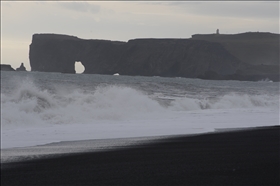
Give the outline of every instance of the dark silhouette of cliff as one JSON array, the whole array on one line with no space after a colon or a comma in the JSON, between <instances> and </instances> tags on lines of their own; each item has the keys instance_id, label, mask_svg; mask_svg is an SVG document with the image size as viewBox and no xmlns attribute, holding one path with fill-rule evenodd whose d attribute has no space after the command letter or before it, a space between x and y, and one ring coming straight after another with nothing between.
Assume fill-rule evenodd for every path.
<instances>
[{"instance_id":1,"label":"dark silhouette of cliff","mask_svg":"<svg viewBox=\"0 0 280 186\"><path fill-rule=\"evenodd\" d=\"M93 74L113 74L118 73L122 75L156 76L175 77L181 77L211 79L219 79L258 80L268 78L274 81L279 81L279 68L275 68L279 64L279 45L274 45L275 38L279 39L279 35L271 34L268 33L260 39L256 38L253 39L254 47L249 47L245 53L240 52L242 43L251 42L250 38L252 34L246 35L230 35L230 39L226 38L210 39L217 38L216 34L210 35L195 35L190 39L136 39L125 42L102 40L87 40L72 36L53 34L34 34L33 36L29 54L31 70L36 71L50 72L75 73L75 62L79 61L84 65L85 69L84 73ZM257 52L258 47L255 47L258 43L263 45L263 53ZM254 52L259 60L260 57L270 60L258 61L254 60ZM271 42L266 38L273 38ZM278 58L274 56L276 52L278 54ZM231 42L224 42L229 40Z\"/></svg>"},{"instance_id":2,"label":"dark silhouette of cliff","mask_svg":"<svg viewBox=\"0 0 280 186\"><path fill-rule=\"evenodd\" d=\"M1 71L14 71L16 70L12 68L11 65L5 64L1 64Z\"/></svg>"},{"instance_id":3,"label":"dark silhouette of cliff","mask_svg":"<svg viewBox=\"0 0 280 186\"><path fill-rule=\"evenodd\" d=\"M192 40L203 40L212 42L216 42L222 44L231 54L235 56L243 62L248 63L254 65L279 65L279 34L268 33L258 32L246 32L248 33L232 34L198 34L192 35Z\"/></svg>"}]
</instances>

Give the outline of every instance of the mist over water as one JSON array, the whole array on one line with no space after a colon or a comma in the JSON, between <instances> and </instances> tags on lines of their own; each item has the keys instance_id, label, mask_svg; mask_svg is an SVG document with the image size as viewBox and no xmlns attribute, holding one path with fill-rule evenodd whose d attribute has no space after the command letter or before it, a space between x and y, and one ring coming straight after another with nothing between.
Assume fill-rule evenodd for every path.
<instances>
[{"instance_id":1,"label":"mist over water","mask_svg":"<svg viewBox=\"0 0 280 186\"><path fill-rule=\"evenodd\" d=\"M256 111L263 113L267 112L274 113L274 120L267 124L277 125L277 114L279 114L279 84L268 82L213 81L195 79L177 78L145 77L115 76L95 75L28 72L1 72L1 121L2 129L12 130L13 129L19 130L25 127L33 128L61 126L67 127L68 125L80 127L93 125L95 129L104 127L104 131L110 125L113 129L115 123L122 123L133 131L133 127L139 127L138 124L143 126L141 135L145 135L145 127L149 130L146 126L154 128L166 127L174 122L181 126L190 128L195 126L198 120L196 116L206 124L209 117L204 113L210 114L215 119L217 115L224 112L236 114L238 110L245 110L252 113ZM168 134L167 130L161 134ZM243 121L245 126L247 121ZM228 117L231 119L232 115Z\"/></svg>"}]
</instances>

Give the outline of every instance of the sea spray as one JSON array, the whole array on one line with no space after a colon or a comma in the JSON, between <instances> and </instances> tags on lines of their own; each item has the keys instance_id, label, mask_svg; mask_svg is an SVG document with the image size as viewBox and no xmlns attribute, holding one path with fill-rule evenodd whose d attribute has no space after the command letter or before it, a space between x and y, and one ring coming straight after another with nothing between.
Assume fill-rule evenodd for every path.
<instances>
[{"instance_id":1,"label":"sea spray","mask_svg":"<svg viewBox=\"0 0 280 186\"><path fill-rule=\"evenodd\" d=\"M4 126L13 123L20 123L25 124L25 122L32 123L32 120L36 118L36 123L40 117L42 123L62 124L73 123L85 123L94 122L94 120L111 120L126 119L138 117L144 117L156 112L161 112L165 110L158 102L150 98L142 92L129 87L115 86L100 86L96 87L95 91L89 92L85 92L79 89L75 89L66 93L60 94L64 91L56 91L60 93L52 93L47 90L41 90L37 87L36 87L32 81L28 80L15 90L13 94L8 95L4 94L1 103L5 109L2 116Z\"/></svg>"},{"instance_id":2,"label":"sea spray","mask_svg":"<svg viewBox=\"0 0 280 186\"><path fill-rule=\"evenodd\" d=\"M179 111L182 110L189 111L187 110L214 109L225 109L246 108L253 108L260 107L273 108L277 108L279 107L279 103L277 100L277 96L259 95L253 95L243 94L232 93L221 96L213 97L200 99L192 98L178 98L174 100L170 103L170 109Z\"/></svg>"},{"instance_id":3,"label":"sea spray","mask_svg":"<svg viewBox=\"0 0 280 186\"><path fill-rule=\"evenodd\" d=\"M153 95L148 95L144 92L130 87L115 85L102 85L95 87L92 91L87 91L80 89L72 89L72 91L62 91L63 87L55 89L51 91L40 88L30 79L26 79L10 94L2 93L1 104L3 108L2 115L2 122L3 126L10 125L52 124L89 123L99 120L124 120L129 119L158 117L163 118L168 114L178 111L186 111L210 109L254 108L255 107L272 107L276 108L279 104L276 97L265 95L252 95L232 93L221 96L200 99L184 97L175 97L166 106L158 103L163 100L157 101Z\"/></svg>"},{"instance_id":4,"label":"sea spray","mask_svg":"<svg viewBox=\"0 0 280 186\"><path fill-rule=\"evenodd\" d=\"M43 144L53 142L92 139L135 137L200 133L213 131L217 128L249 127L279 125L279 83L270 82L209 81L195 79L177 78L113 76L84 74L68 74L33 72L24 73L8 72L1 72L1 148L16 147Z\"/></svg>"}]
</instances>

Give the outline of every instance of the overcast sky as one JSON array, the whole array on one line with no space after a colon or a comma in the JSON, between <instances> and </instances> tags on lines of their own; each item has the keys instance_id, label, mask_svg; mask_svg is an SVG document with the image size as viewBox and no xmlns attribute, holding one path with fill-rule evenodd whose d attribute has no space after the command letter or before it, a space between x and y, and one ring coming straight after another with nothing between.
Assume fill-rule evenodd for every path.
<instances>
[{"instance_id":1,"label":"overcast sky","mask_svg":"<svg viewBox=\"0 0 280 186\"><path fill-rule=\"evenodd\" d=\"M270 2L252 1L221 2L173 1L113 1L109 2L87 1L68 1L63 2L53 1L33 1L29 2L25 1L14 2L10 1L1 1L1 64L11 64L13 68L18 68L23 61L28 71L30 70L29 59L29 48L33 33L54 33L72 35L85 39L100 39L126 41L136 38L189 38L194 34L206 34L215 33L218 28L221 34L233 34L247 32L264 32L279 33L279 2L275 1Z\"/></svg>"}]
</instances>

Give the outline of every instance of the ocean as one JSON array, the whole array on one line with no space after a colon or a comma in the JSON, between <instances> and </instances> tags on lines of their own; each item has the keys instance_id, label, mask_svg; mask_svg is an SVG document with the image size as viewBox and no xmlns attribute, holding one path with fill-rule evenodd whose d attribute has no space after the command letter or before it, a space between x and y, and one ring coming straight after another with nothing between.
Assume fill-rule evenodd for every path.
<instances>
[{"instance_id":1,"label":"ocean","mask_svg":"<svg viewBox=\"0 0 280 186\"><path fill-rule=\"evenodd\" d=\"M181 78L151 77L86 74L70 74L35 72L15 72L1 71L1 149L36 146L61 142L87 140L146 137L152 137L170 135L180 135L197 134L222 130L236 129L250 127L279 125L279 82L273 82L266 80L255 82L220 80L208 80Z\"/></svg>"}]
</instances>

